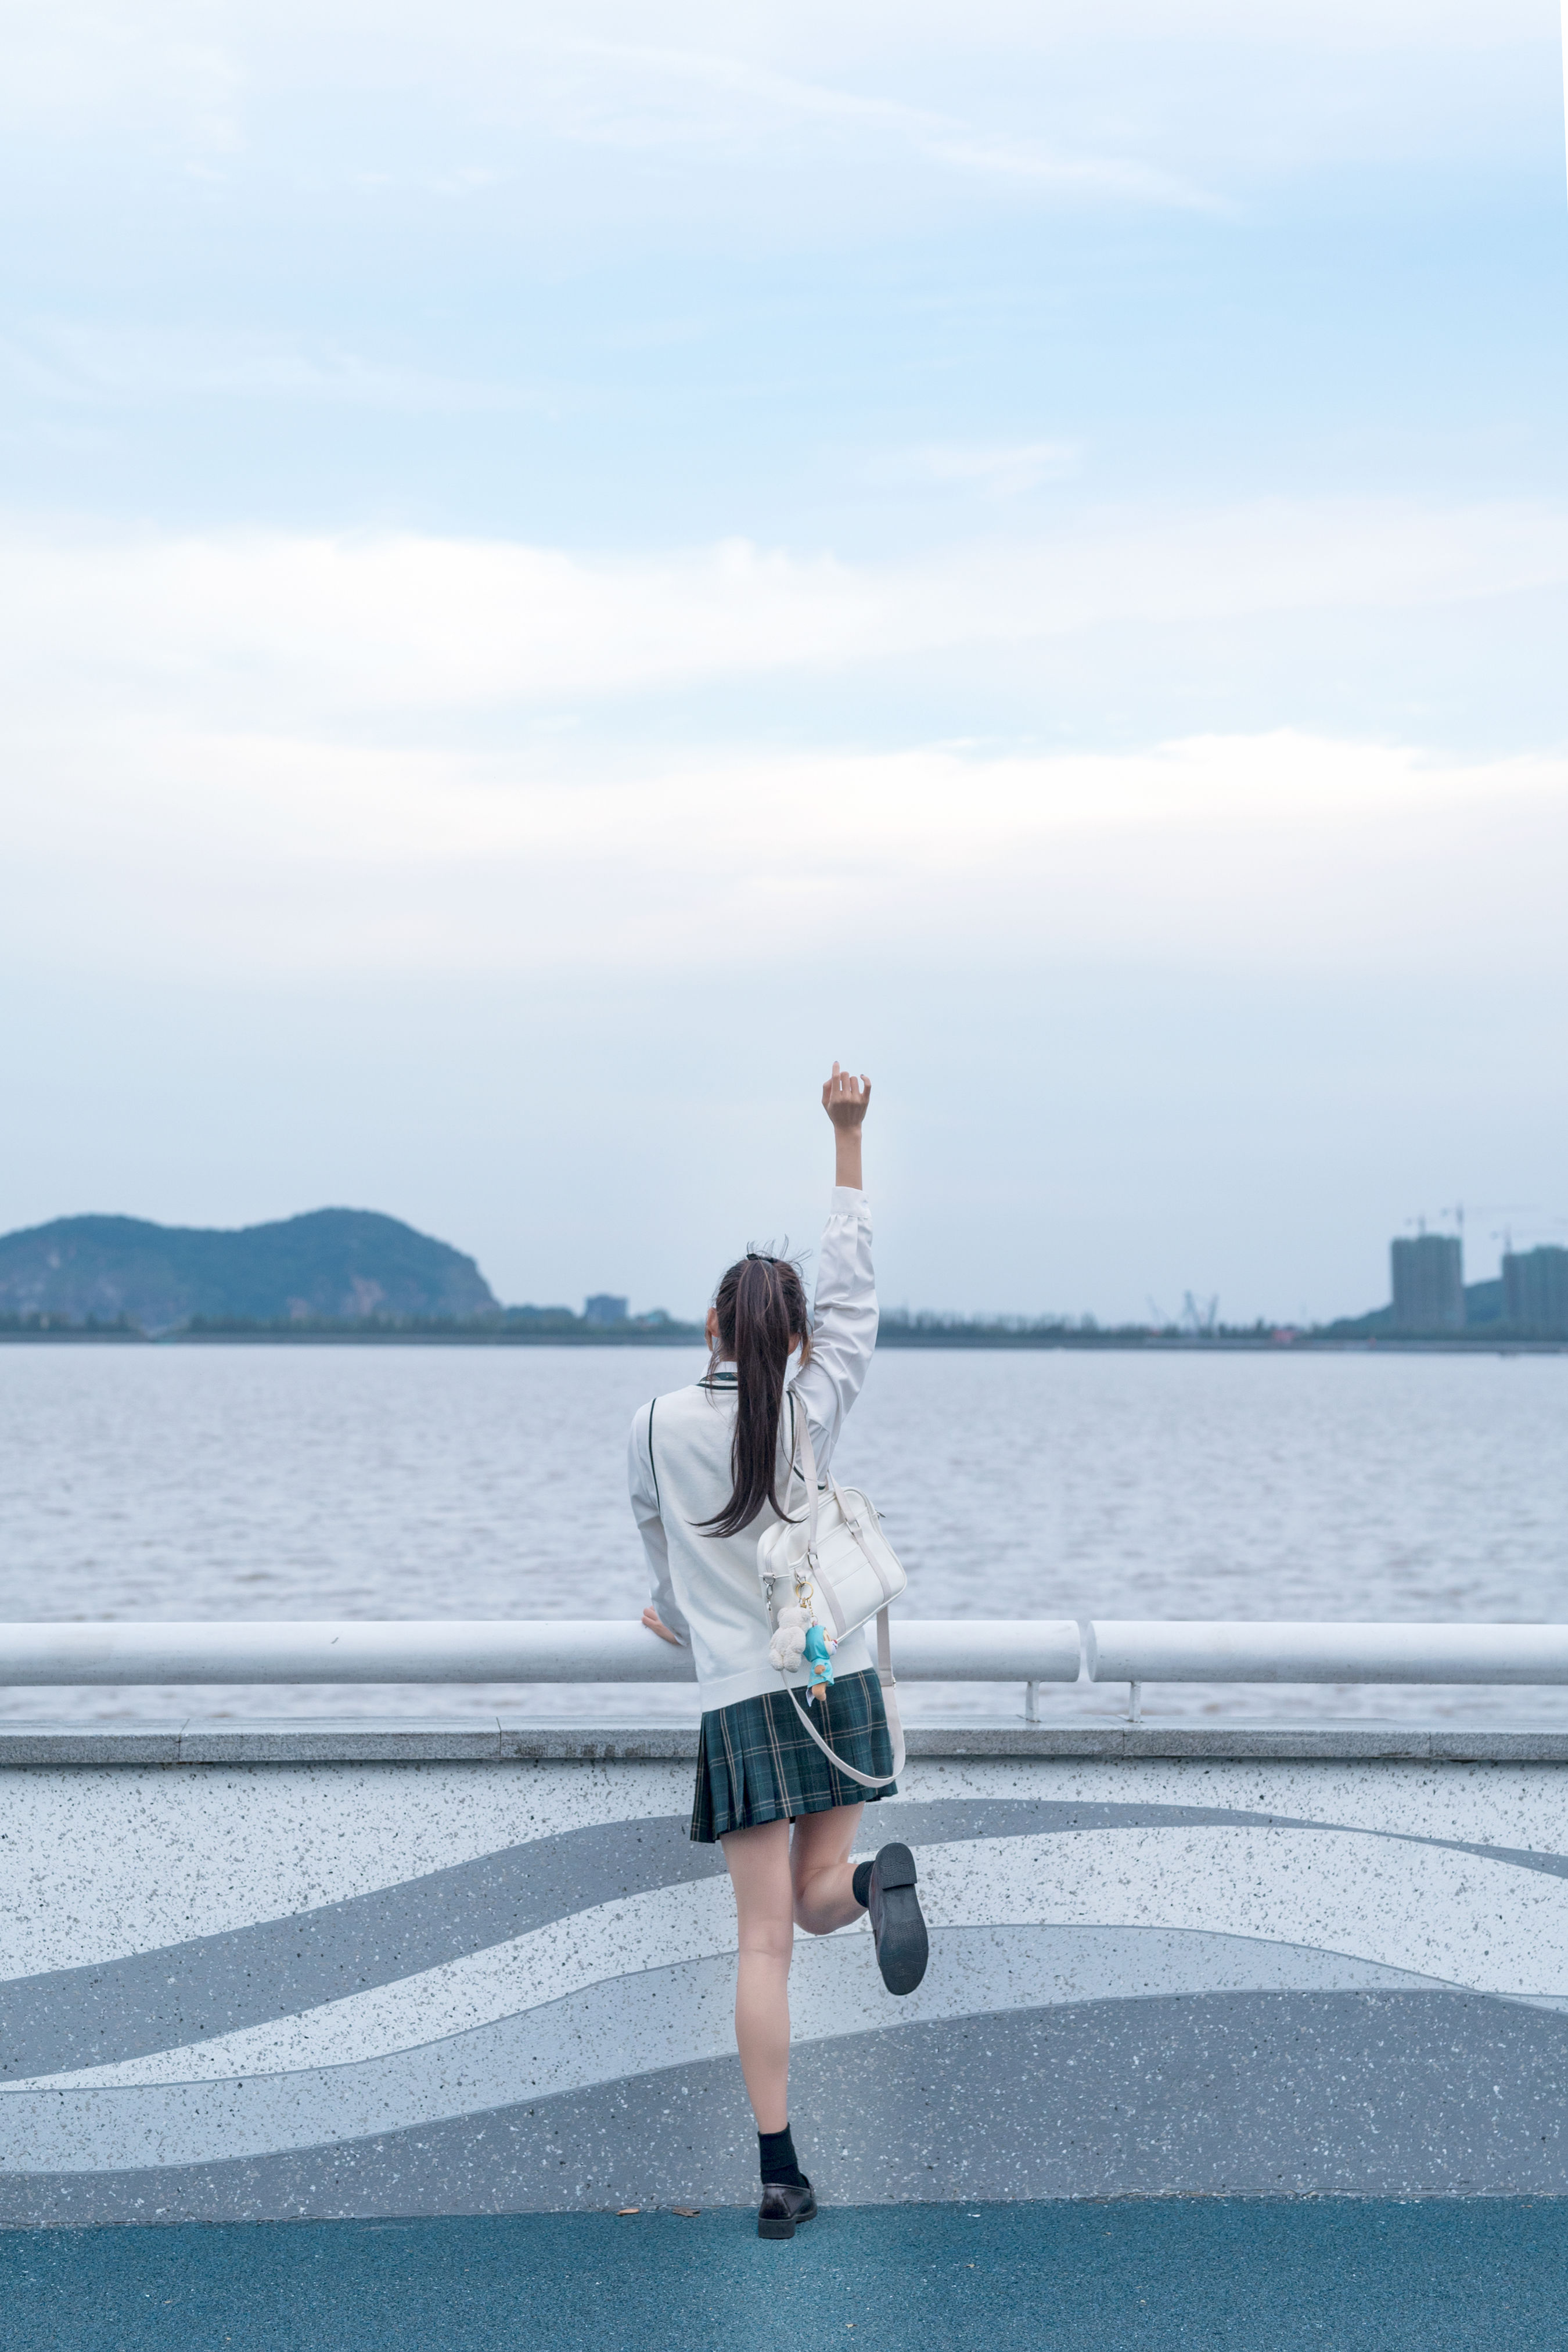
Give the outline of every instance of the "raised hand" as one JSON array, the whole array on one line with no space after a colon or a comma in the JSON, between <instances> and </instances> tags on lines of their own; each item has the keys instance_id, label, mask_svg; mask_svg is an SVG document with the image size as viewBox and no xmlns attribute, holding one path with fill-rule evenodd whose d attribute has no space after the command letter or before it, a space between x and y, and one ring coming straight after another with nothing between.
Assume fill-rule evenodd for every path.
<instances>
[{"instance_id":1,"label":"raised hand","mask_svg":"<svg viewBox=\"0 0 1568 2352\"><path fill-rule=\"evenodd\" d=\"M841 1130L858 1129L865 1118L871 1090L870 1080L863 1074L858 1081L851 1073L842 1070L836 1060L830 1078L825 1082L822 1092L823 1106L836 1128Z\"/></svg>"},{"instance_id":2,"label":"raised hand","mask_svg":"<svg viewBox=\"0 0 1568 2352\"><path fill-rule=\"evenodd\" d=\"M858 1080L835 1062L830 1078L823 1085L822 1104L834 1126L836 1149L836 1184L856 1190L862 1188L861 1129L868 1105L871 1088L869 1079L862 1074Z\"/></svg>"}]
</instances>

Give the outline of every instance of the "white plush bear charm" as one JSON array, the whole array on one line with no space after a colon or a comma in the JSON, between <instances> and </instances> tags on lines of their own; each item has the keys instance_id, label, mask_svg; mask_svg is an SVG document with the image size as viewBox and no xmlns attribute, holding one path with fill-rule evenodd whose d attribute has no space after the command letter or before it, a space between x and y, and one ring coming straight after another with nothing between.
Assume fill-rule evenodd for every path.
<instances>
[{"instance_id":1,"label":"white plush bear charm","mask_svg":"<svg viewBox=\"0 0 1568 2352\"><path fill-rule=\"evenodd\" d=\"M786 1604L779 1609L777 1628L770 1642L769 1654L770 1661L777 1669L792 1674L798 1670L804 1658L806 1633L811 1621L803 1608L795 1604Z\"/></svg>"}]
</instances>

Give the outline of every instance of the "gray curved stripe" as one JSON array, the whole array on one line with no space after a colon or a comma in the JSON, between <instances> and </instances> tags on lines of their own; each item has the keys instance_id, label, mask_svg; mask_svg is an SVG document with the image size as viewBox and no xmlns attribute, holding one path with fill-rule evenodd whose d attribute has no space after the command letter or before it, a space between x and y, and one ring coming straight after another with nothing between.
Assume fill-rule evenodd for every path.
<instances>
[{"instance_id":1,"label":"gray curved stripe","mask_svg":"<svg viewBox=\"0 0 1568 2352\"><path fill-rule=\"evenodd\" d=\"M1067 1801L957 1800L899 1802L897 1818L901 1825L914 1816L919 1826L905 1832L910 1843L938 1843L973 1838L1113 1828L1204 1826L1251 1826L1382 1837L1399 1842L1468 1853L1498 1864L1568 1877L1568 1855L1440 1837L1361 1823L1345 1823L1257 1810L1171 1804ZM1022 1809L1041 1816L1026 1830L1015 1823L1001 1824L993 1817Z\"/></svg>"},{"instance_id":2,"label":"gray curved stripe","mask_svg":"<svg viewBox=\"0 0 1568 2352\"><path fill-rule=\"evenodd\" d=\"M299 1914L97 1964L18 1979L0 1987L0 2075L12 2079L118 2061L288 2016L413 1974L493 1945L605 1900L723 1874L719 1849L690 1844L685 1822L673 1816L591 1825L543 1838Z\"/></svg>"},{"instance_id":3,"label":"gray curved stripe","mask_svg":"<svg viewBox=\"0 0 1568 2352\"><path fill-rule=\"evenodd\" d=\"M0 1983L0 2082L129 2059L292 2015L469 1954L607 1900L723 1874L720 1850L690 1843L682 1817L662 1816L573 1829L309 1911L83 1967L52 1971ZM1380 1834L1564 1875L1568 1858L1222 1807L1027 1799L894 1800L885 1819L913 1845L1106 1828L1254 1826ZM874 1843L879 1816L868 1812L860 1843Z\"/></svg>"},{"instance_id":4,"label":"gray curved stripe","mask_svg":"<svg viewBox=\"0 0 1568 2352\"><path fill-rule=\"evenodd\" d=\"M825 2201L855 2202L1142 2195L1563 2196L1568 2179L1561 2092L1568 2025L1544 2013L1454 1991L1247 1991L1100 2002L903 2025L803 2046L794 2060L791 2110L799 2146ZM755 2137L732 2055L326 2147L114 2174L0 2173L0 2225L357 2217L598 2209L631 2203L747 2204L755 2198Z\"/></svg>"},{"instance_id":5,"label":"gray curved stripe","mask_svg":"<svg viewBox=\"0 0 1568 2352\"><path fill-rule=\"evenodd\" d=\"M0 2099L0 2161L8 2168L120 2168L156 2147L163 2164L207 2161L221 2154L263 2155L480 2112L523 2095L548 2096L725 2053L732 2047L733 1956L724 1955L629 1973L440 2040L363 2061L226 2079L181 2080L179 2052L170 2053L170 2077L157 2084L16 2090ZM838 1937L802 1948L791 1979L795 2045L908 2021L926 2021L1066 2003L1248 1990L1433 1988L1435 1979L1328 1951L1204 1931L1027 1925L935 1930L931 1966L922 1988L893 2009L881 1990L868 1937Z\"/></svg>"},{"instance_id":6,"label":"gray curved stripe","mask_svg":"<svg viewBox=\"0 0 1568 2352\"><path fill-rule=\"evenodd\" d=\"M663 1816L565 1831L342 1902L98 1964L42 1973L0 1985L0 2081L121 2061L270 2021L456 1959L605 1901L723 1874L721 1850L690 1843L685 1819ZM1079 1806L1031 1800L949 1800L898 1803L898 1829L916 1843L1105 1825L1135 1826L1251 1818L1194 1808Z\"/></svg>"}]
</instances>

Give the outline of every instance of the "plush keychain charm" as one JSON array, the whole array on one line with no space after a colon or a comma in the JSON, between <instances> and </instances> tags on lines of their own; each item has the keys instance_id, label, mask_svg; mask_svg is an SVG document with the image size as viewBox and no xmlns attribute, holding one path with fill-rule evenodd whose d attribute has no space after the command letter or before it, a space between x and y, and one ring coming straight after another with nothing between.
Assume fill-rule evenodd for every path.
<instances>
[{"instance_id":1,"label":"plush keychain charm","mask_svg":"<svg viewBox=\"0 0 1568 2352\"><path fill-rule=\"evenodd\" d=\"M833 1684L834 1678L829 1654L837 1645L819 1624L813 1622L805 1606L792 1602L777 1610L777 1627L769 1643L769 1658L776 1669L793 1675L805 1664L809 1669L808 1696Z\"/></svg>"},{"instance_id":2,"label":"plush keychain charm","mask_svg":"<svg viewBox=\"0 0 1568 2352\"><path fill-rule=\"evenodd\" d=\"M808 1698L813 1698L817 1690L832 1685L834 1678L830 1659L830 1650L833 1646L820 1624L813 1623L806 1630L804 1643L804 1658L810 1670Z\"/></svg>"},{"instance_id":3,"label":"plush keychain charm","mask_svg":"<svg viewBox=\"0 0 1568 2352\"><path fill-rule=\"evenodd\" d=\"M782 1671L794 1674L801 1665L806 1650L810 1621L805 1608L788 1603L778 1610L777 1628L771 1640L769 1649L770 1663Z\"/></svg>"}]
</instances>

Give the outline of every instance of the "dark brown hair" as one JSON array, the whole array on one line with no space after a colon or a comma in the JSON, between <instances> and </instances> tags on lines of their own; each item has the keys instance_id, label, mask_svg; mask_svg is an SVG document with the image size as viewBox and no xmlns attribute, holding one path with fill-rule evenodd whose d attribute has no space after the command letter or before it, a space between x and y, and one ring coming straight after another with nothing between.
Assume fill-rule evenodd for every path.
<instances>
[{"instance_id":1,"label":"dark brown hair","mask_svg":"<svg viewBox=\"0 0 1568 2352\"><path fill-rule=\"evenodd\" d=\"M768 1503L782 1517L788 1517L776 1494L777 1450L784 1378L793 1339L802 1341L804 1365L811 1352L805 1289L798 1267L790 1259L751 1252L724 1273L714 1298L719 1334L710 1357L710 1374L722 1359L733 1359L737 1381L737 1407L731 1446L732 1493L720 1512L698 1525L713 1537L725 1538L742 1531Z\"/></svg>"}]
</instances>

